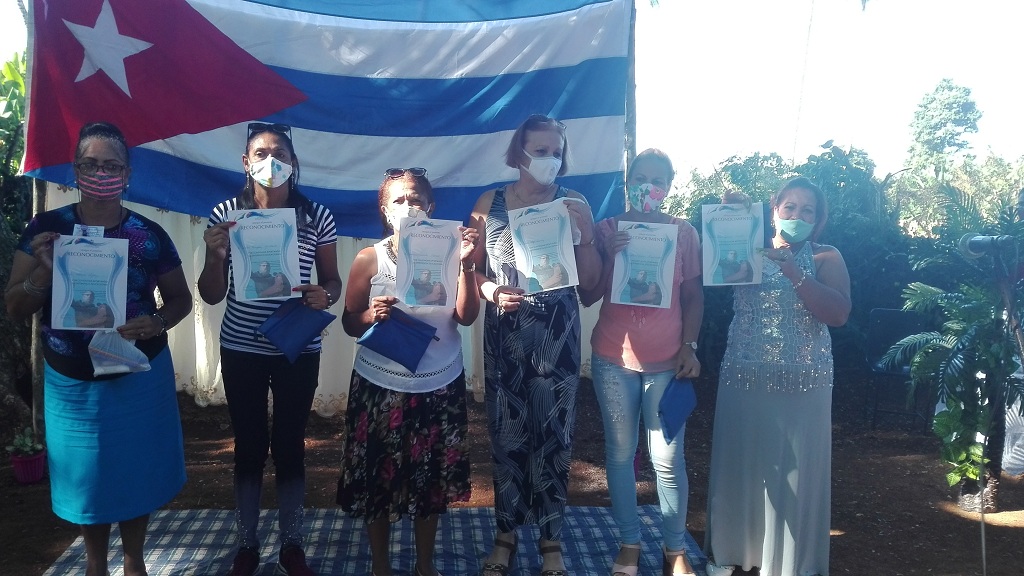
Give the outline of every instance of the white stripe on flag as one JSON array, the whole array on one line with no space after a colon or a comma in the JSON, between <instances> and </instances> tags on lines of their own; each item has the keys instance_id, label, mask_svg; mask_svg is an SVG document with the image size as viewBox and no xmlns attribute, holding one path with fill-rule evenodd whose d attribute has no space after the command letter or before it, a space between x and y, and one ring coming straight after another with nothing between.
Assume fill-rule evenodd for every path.
<instances>
[{"instance_id":1,"label":"white stripe on flag","mask_svg":"<svg viewBox=\"0 0 1024 576\"><path fill-rule=\"evenodd\" d=\"M563 13L510 20L464 23L393 22L346 18L310 13L236 0L190 0L190 4L241 47L268 65L323 74L360 76L372 78L445 78L484 77L527 72L540 69L572 66L591 59L626 56L630 2L608 2L585 6L569 14ZM389 42L380 42L382 35L389 37Z\"/></svg>"}]
</instances>

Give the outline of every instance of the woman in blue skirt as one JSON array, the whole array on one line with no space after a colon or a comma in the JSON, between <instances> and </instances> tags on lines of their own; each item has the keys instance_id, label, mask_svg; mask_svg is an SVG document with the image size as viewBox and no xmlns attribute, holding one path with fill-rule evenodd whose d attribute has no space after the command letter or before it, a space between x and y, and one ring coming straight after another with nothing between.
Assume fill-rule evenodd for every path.
<instances>
[{"instance_id":1,"label":"woman in blue skirt","mask_svg":"<svg viewBox=\"0 0 1024 576\"><path fill-rule=\"evenodd\" d=\"M185 483L184 456L173 369L167 343L167 330L191 312L192 298L177 252L167 233L154 222L123 207L121 201L131 171L127 146L120 130L108 123L91 123L81 129L75 152L74 169L81 197L80 202L39 214L30 222L19 242L5 294L6 309L13 318L27 318L41 309L42 334L45 363L45 420L53 512L63 519L80 525L86 550L88 576L106 575L111 523L118 522L124 549L124 575L145 576L143 548L149 514L175 497ZM150 371L95 376L89 349L94 330L62 330L51 326L54 242L64 236L100 236L128 240L126 321L115 330L146 356L151 367ZM153 291L159 289L163 306L158 306Z\"/></svg>"}]
</instances>

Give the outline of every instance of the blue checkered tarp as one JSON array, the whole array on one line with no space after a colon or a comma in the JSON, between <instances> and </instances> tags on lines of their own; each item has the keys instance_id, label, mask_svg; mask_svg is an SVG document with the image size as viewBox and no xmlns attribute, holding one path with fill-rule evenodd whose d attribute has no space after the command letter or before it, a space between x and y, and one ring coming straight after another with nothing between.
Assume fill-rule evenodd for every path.
<instances>
[{"instance_id":1,"label":"blue checkered tarp","mask_svg":"<svg viewBox=\"0 0 1024 576\"><path fill-rule=\"evenodd\" d=\"M146 562L150 576L196 576L223 575L229 571L235 550L234 511L205 509L201 510L159 510L151 518L146 546ZM317 509L307 511L305 548L311 568L319 575L366 575L370 573L370 554L362 521L351 518L339 509ZM478 574L484 557L492 545L495 527L492 508L453 508L439 520L435 567L446 576L466 576ZM609 507L568 507L563 529L563 551L568 572L575 576L606 575L617 546L616 533ZM643 543L641 573L659 573L661 564L659 513L656 505L641 506ZM394 525L391 544L392 564L396 574L413 575L414 541L411 521L404 519ZM272 576L276 567L278 548L276 511L263 511L260 526L262 566L258 576ZM510 576L525 576L539 573L540 563L536 526L519 531L520 543L516 566ZM43 576L85 575L85 554L83 542L79 537ZM120 538L115 526L112 536L110 576L123 576ZM688 535L687 554L699 576L703 576L706 560L695 542Z\"/></svg>"}]
</instances>

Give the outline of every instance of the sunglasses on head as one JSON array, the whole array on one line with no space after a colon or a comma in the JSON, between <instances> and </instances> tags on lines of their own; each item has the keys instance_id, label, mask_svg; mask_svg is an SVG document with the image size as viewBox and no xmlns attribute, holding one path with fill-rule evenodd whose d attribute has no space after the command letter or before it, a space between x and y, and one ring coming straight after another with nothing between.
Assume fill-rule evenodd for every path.
<instances>
[{"instance_id":1,"label":"sunglasses on head","mask_svg":"<svg viewBox=\"0 0 1024 576\"><path fill-rule=\"evenodd\" d=\"M251 138L255 134L266 132L275 132L286 136L291 140L291 127L288 125L277 123L268 123L254 122L247 125L248 133L247 138Z\"/></svg>"},{"instance_id":2,"label":"sunglasses on head","mask_svg":"<svg viewBox=\"0 0 1024 576\"><path fill-rule=\"evenodd\" d=\"M427 171L425 168L419 167L412 167L410 168L390 168L385 171L385 177L389 179L398 179L403 177L407 173L408 173L415 177L421 177L426 175Z\"/></svg>"},{"instance_id":3,"label":"sunglasses on head","mask_svg":"<svg viewBox=\"0 0 1024 576\"><path fill-rule=\"evenodd\" d=\"M565 124L558 120L554 118L541 114L533 114L528 117L527 122L531 124L543 124L552 123L559 128L563 130L566 128Z\"/></svg>"}]
</instances>

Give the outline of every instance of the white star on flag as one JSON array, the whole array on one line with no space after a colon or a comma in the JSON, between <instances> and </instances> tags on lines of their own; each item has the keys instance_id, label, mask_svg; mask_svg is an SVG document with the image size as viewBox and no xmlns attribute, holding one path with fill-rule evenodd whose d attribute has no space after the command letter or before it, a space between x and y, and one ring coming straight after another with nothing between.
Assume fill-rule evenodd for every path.
<instances>
[{"instance_id":1,"label":"white star on flag","mask_svg":"<svg viewBox=\"0 0 1024 576\"><path fill-rule=\"evenodd\" d=\"M102 70L126 95L131 96L124 66L124 59L145 50L154 44L119 34L111 7L108 0L104 0L101 10L94 27L84 26L63 20L66 25L85 50L82 67L75 81L79 82Z\"/></svg>"}]
</instances>

